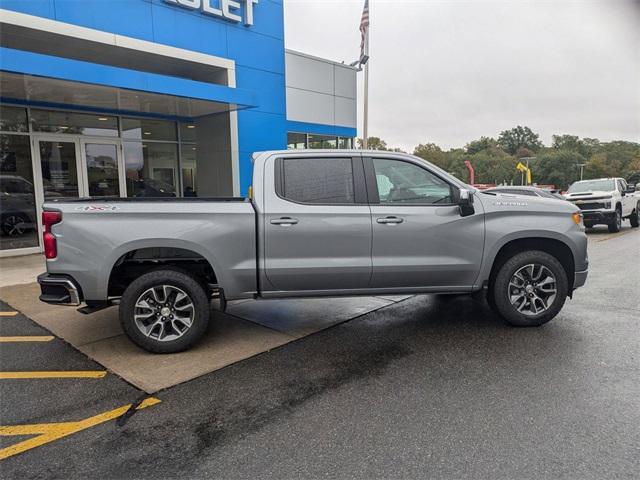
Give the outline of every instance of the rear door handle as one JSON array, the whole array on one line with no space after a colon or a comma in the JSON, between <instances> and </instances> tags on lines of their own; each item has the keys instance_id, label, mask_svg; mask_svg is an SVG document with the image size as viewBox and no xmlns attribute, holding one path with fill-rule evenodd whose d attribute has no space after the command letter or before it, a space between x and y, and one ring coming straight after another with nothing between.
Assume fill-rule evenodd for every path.
<instances>
[{"instance_id":1,"label":"rear door handle","mask_svg":"<svg viewBox=\"0 0 640 480\"><path fill-rule=\"evenodd\" d=\"M391 224L393 225L402 223L405 220L399 217L391 216L381 218L377 218L377 223L382 224Z\"/></svg>"},{"instance_id":2,"label":"rear door handle","mask_svg":"<svg viewBox=\"0 0 640 480\"><path fill-rule=\"evenodd\" d=\"M271 224L276 225L285 226L289 226L297 224L300 221L296 218L288 217L280 217L282 218L275 219L271 219L270 222Z\"/></svg>"}]
</instances>

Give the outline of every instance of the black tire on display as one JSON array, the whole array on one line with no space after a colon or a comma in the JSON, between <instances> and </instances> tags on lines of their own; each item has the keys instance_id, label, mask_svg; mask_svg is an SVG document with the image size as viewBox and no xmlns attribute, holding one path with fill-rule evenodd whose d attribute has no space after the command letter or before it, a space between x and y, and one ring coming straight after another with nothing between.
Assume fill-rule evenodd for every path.
<instances>
[{"instance_id":1,"label":"black tire on display","mask_svg":"<svg viewBox=\"0 0 640 480\"><path fill-rule=\"evenodd\" d=\"M490 287L493 302L498 313L511 325L521 327L539 326L549 321L555 317L564 305L568 292L569 285L566 272L557 258L543 251L530 250L519 253L510 258L501 266Z\"/></svg>"},{"instance_id":2,"label":"black tire on display","mask_svg":"<svg viewBox=\"0 0 640 480\"><path fill-rule=\"evenodd\" d=\"M614 218L611 223L608 224L608 229L610 233L616 233L620 231L621 230L621 226L622 220L621 211L617 208L616 211Z\"/></svg>"},{"instance_id":3,"label":"black tire on display","mask_svg":"<svg viewBox=\"0 0 640 480\"><path fill-rule=\"evenodd\" d=\"M630 223L632 228L638 228L640 224L639 223L639 216L638 212L640 211L640 203L636 204L636 208L629 218L630 219Z\"/></svg>"},{"instance_id":4,"label":"black tire on display","mask_svg":"<svg viewBox=\"0 0 640 480\"><path fill-rule=\"evenodd\" d=\"M186 350L195 344L207 330L210 314L210 302L202 285L188 273L177 269L161 269L144 274L130 284L122 296L119 308L120 321L124 331L135 344L152 353L172 353Z\"/></svg>"}]
</instances>

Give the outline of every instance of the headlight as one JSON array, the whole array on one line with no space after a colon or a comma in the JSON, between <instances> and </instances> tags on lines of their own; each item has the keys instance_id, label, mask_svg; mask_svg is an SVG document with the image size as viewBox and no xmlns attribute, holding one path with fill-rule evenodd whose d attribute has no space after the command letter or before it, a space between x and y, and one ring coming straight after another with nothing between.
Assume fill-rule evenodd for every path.
<instances>
[{"instance_id":1,"label":"headlight","mask_svg":"<svg viewBox=\"0 0 640 480\"><path fill-rule=\"evenodd\" d=\"M605 201L604 204L604 208L606 209L610 209L611 207L611 201L609 200L610 201Z\"/></svg>"}]
</instances>

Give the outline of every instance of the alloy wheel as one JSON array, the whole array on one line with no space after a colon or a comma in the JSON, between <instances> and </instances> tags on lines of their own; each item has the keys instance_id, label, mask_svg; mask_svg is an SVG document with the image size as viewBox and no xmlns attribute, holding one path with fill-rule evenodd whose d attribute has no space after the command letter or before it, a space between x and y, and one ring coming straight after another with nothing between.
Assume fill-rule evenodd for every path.
<instances>
[{"instance_id":1,"label":"alloy wheel","mask_svg":"<svg viewBox=\"0 0 640 480\"><path fill-rule=\"evenodd\" d=\"M534 316L542 313L548 310L555 300L557 293L556 277L550 269L543 265L539 264L528 264L518 269L513 275L509 283L507 292L511 304L515 307L517 311L527 316Z\"/></svg>"},{"instance_id":2,"label":"alloy wheel","mask_svg":"<svg viewBox=\"0 0 640 480\"><path fill-rule=\"evenodd\" d=\"M195 308L192 300L186 292L174 285L159 285L148 289L139 296L134 306L134 320L135 324L142 334L148 337L161 342L173 341L183 336L190 328L194 320Z\"/></svg>"}]
</instances>

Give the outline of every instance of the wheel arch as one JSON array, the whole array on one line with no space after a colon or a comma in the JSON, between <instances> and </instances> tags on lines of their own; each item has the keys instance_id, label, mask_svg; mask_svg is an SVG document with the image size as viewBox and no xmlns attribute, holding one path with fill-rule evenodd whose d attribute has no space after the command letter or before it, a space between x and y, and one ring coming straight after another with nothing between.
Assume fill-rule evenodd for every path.
<instances>
[{"instance_id":1,"label":"wheel arch","mask_svg":"<svg viewBox=\"0 0 640 480\"><path fill-rule=\"evenodd\" d=\"M486 280L490 289L497 273L504 263L515 254L525 251L532 250L536 250L543 251L555 257L562 265L566 273L569 286L569 297L572 294L575 274L575 261L573 253L570 247L564 242L556 238L542 237L524 237L510 240L504 243L497 251L492 261L490 270Z\"/></svg>"},{"instance_id":2,"label":"wheel arch","mask_svg":"<svg viewBox=\"0 0 640 480\"><path fill-rule=\"evenodd\" d=\"M164 241L156 239L142 242L134 242L124 245L112 254L108 263L109 268L104 287L109 297L120 296L128 284L139 276L150 271L162 268L177 268L186 271L195 277L205 286L222 283L219 276L220 269L210 255L196 244L168 239Z\"/></svg>"}]
</instances>

